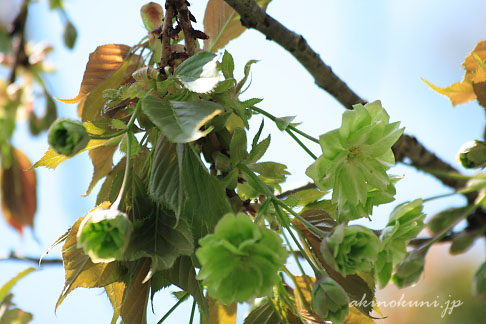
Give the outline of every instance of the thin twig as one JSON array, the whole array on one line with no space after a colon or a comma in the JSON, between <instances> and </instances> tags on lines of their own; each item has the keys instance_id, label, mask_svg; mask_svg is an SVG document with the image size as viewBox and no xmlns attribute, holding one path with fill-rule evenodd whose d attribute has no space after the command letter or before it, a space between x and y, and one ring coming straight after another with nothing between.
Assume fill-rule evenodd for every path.
<instances>
[{"instance_id":1,"label":"thin twig","mask_svg":"<svg viewBox=\"0 0 486 324\"><path fill-rule=\"evenodd\" d=\"M11 252L7 257L1 258L0 257L0 261L13 261L30 262L34 263L39 264L40 260L40 258L24 256L18 254L14 252ZM46 258L42 259L41 265L60 265L64 264L62 259L44 259Z\"/></svg>"}]
</instances>

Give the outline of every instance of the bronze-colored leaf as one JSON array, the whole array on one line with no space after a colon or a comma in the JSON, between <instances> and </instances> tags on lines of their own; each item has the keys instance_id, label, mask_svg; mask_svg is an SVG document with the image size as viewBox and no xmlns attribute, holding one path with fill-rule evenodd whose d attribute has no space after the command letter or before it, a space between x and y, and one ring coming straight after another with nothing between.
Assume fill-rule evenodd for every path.
<instances>
[{"instance_id":1,"label":"bronze-colored leaf","mask_svg":"<svg viewBox=\"0 0 486 324\"><path fill-rule=\"evenodd\" d=\"M141 7L141 15L143 23L148 32L150 32L162 25L163 15L163 10L161 4L150 2Z\"/></svg>"},{"instance_id":2,"label":"bronze-colored leaf","mask_svg":"<svg viewBox=\"0 0 486 324\"><path fill-rule=\"evenodd\" d=\"M483 107L486 107L486 71L482 68L478 68L478 69L475 74L473 83L472 85L479 104Z\"/></svg>"},{"instance_id":3,"label":"bronze-colored leaf","mask_svg":"<svg viewBox=\"0 0 486 324\"><path fill-rule=\"evenodd\" d=\"M12 147L12 157L10 166L4 169L0 169L1 187L1 206L4 217L9 224L18 231L21 236L24 226L28 226L33 227L33 220L36 210L37 205L36 188L36 177L35 170L31 169L31 163L26 155L21 151Z\"/></svg>"},{"instance_id":4,"label":"bronze-colored leaf","mask_svg":"<svg viewBox=\"0 0 486 324\"><path fill-rule=\"evenodd\" d=\"M224 305L220 303L215 299L208 295L209 311L209 324L236 324L236 315L237 305L235 302L229 305Z\"/></svg>"},{"instance_id":5,"label":"bronze-colored leaf","mask_svg":"<svg viewBox=\"0 0 486 324\"><path fill-rule=\"evenodd\" d=\"M130 47L126 45L109 44L97 47L95 51L90 54L89 58L78 95L71 99L57 99L61 102L69 104L74 104L78 102L120 68L125 61L126 56L130 50Z\"/></svg>"},{"instance_id":6,"label":"bronze-colored leaf","mask_svg":"<svg viewBox=\"0 0 486 324\"><path fill-rule=\"evenodd\" d=\"M204 33L210 37L204 41L204 50L214 52L223 47L230 41L236 38L244 32L246 28L240 24L240 15L233 10L224 0L210 0L207 5L204 20ZM257 4L265 11L271 0L256 0Z\"/></svg>"},{"instance_id":7,"label":"bronze-colored leaf","mask_svg":"<svg viewBox=\"0 0 486 324\"><path fill-rule=\"evenodd\" d=\"M114 312L111 324L116 324L120 315L122 303L123 303L123 299L126 288L126 284L123 282L115 282L111 284L104 287L107 295L112 305Z\"/></svg>"},{"instance_id":8,"label":"bronze-colored leaf","mask_svg":"<svg viewBox=\"0 0 486 324\"><path fill-rule=\"evenodd\" d=\"M466 73L464 78L465 82L467 80L471 82L475 79L475 74L479 67L480 67L480 63L478 62L478 58L484 62L486 59L486 41L480 41L473 50L470 55L466 57L466 58L462 65L466 71Z\"/></svg>"},{"instance_id":9,"label":"bronze-colored leaf","mask_svg":"<svg viewBox=\"0 0 486 324\"><path fill-rule=\"evenodd\" d=\"M112 169L113 163L113 156L118 146L116 145L104 145L89 151L89 153L94 169L92 179L86 192L84 196L88 196L98 181L104 177L109 174Z\"/></svg>"},{"instance_id":10,"label":"bronze-colored leaf","mask_svg":"<svg viewBox=\"0 0 486 324\"><path fill-rule=\"evenodd\" d=\"M120 266L118 262L102 263L93 263L90 259L84 252L82 248L77 248L77 239L76 237L80 224L85 217L81 217L75 222L68 235L63 246L62 254L65 271L65 285L56 304L56 309L70 292L76 288L81 287L85 287L89 288L96 287L104 287L116 281L120 281L123 274ZM109 208L111 202L104 202L94 209L105 208Z\"/></svg>"},{"instance_id":11,"label":"bronze-colored leaf","mask_svg":"<svg viewBox=\"0 0 486 324\"><path fill-rule=\"evenodd\" d=\"M304 309L311 309L312 295L312 287L316 280L314 277L307 276L294 276L298 286L294 288L294 295L296 300L296 304L299 310Z\"/></svg>"},{"instance_id":12,"label":"bronze-colored leaf","mask_svg":"<svg viewBox=\"0 0 486 324\"><path fill-rule=\"evenodd\" d=\"M151 264L150 259L146 258L145 259L141 259L135 272L131 279L131 284L127 287L123 303L121 307L121 315L124 323L129 324L146 324L146 313L148 298L149 298L150 280L144 283L144 280L149 272Z\"/></svg>"}]
</instances>

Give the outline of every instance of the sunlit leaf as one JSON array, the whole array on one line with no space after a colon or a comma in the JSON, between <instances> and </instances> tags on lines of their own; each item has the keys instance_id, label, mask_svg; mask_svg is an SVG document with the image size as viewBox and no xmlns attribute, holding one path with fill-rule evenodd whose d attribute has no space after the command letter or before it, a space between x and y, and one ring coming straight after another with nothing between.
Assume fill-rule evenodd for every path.
<instances>
[{"instance_id":1,"label":"sunlit leaf","mask_svg":"<svg viewBox=\"0 0 486 324\"><path fill-rule=\"evenodd\" d=\"M29 267L19 273L2 286L0 288L0 304L2 304L5 298L10 291L16 284L19 280L23 278L27 275L33 271L35 271L35 267Z\"/></svg>"},{"instance_id":2,"label":"sunlit leaf","mask_svg":"<svg viewBox=\"0 0 486 324\"><path fill-rule=\"evenodd\" d=\"M104 146L101 146L90 150L89 153L94 169L92 179L86 192L84 196L88 196L98 181L104 177L112 170L113 160L113 156L118 146L116 145L108 145Z\"/></svg>"},{"instance_id":3,"label":"sunlit leaf","mask_svg":"<svg viewBox=\"0 0 486 324\"><path fill-rule=\"evenodd\" d=\"M372 319L361 312L355 307L351 306L349 309L349 312L347 316L342 324L375 324L376 322L372 320Z\"/></svg>"},{"instance_id":4,"label":"sunlit leaf","mask_svg":"<svg viewBox=\"0 0 486 324\"><path fill-rule=\"evenodd\" d=\"M33 220L37 206L36 183L36 176L35 172L31 167L31 163L26 155L21 151L12 147L12 159L9 167L4 169L0 167L1 191L1 205L2 213L6 221L22 235L24 225L33 227Z\"/></svg>"},{"instance_id":5,"label":"sunlit leaf","mask_svg":"<svg viewBox=\"0 0 486 324\"><path fill-rule=\"evenodd\" d=\"M202 323L213 324L236 324L236 316L237 304L233 303L228 305L224 305L219 302L215 299L208 295L209 309L209 321Z\"/></svg>"},{"instance_id":6,"label":"sunlit leaf","mask_svg":"<svg viewBox=\"0 0 486 324\"><path fill-rule=\"evenodd\" d=\"M41 159L35 163L32 167L35 168L43 166L51 169L55 169L58 165L67 160L73 157L73 156L70 157L56 153L53 149L49 147L48 149ZM74 156L83 152L97 148L103 146L108 140L90 140L85 148L79 152Z\"/></svg>"},{"instance_id":7,"label":"sunlit leaf","mask_svg":"<svg viewBox=\"0 0 486 324\"><path fill-rule=\"evenodd\" d=\"M200 52L181 63L175 70L174 76L182 82L186 88L193 92L202 93L207 93L212 91L218 83L220 78L217 57L215 54L208 52Z\"/></svg>"},{"instance_id":8,"label":"sunlit leaf","mask_svg":"<svg viewBox=\"0 0 486 324\"><path fill-rule=\"evenodd\" d=\"M143 23L148 32L150 32L162 25L163 14L163 10L161 4L150 2L141 7L141 15Z\"/></svg>"},{"instance_id":9,"label":"sunlit leaf","mask_svg":"<svg viewBox=\"0 0 486 324\"><path fill-rule=\"evenodd\" d=\"M210 128L200 132L200 128L208 121L223 111L223 107L215 102L205 101L169 101L161 99L153 95L148 95L143 98L142 104L142 108L144 112L150 119L172 143L185 143L194 141L206 135L212 129Z\"/></svg>"},{"instance_id":10,"label":"sunlit leaf","mask_svg":"<svg viewBox=\"0 0 486 324\"><path fill-rule=\"evenodd\" d=\"M71 99L57 99L68 104L74 104L78 102L94 89L107 79L122 66L125 60L125 56L129 53L130 47L125 45L111 44L99 46L93 53L90 54L78 95Z\"/></svg>"},{"instance_id":11,"label":"sunlit leaf","mask_svg":"<svg viewBox=\"0 0 486 324\"><path fill-rule=\"evenodd\" d=\"M121 316L124 324L146 324L146 313L150 286L150 282L143 282L150 270L150 259L142 259L138 264L138 266L130 281L130 285L126 288L123 303L121 307Z\"/></svg>"},{"instance_id":12,"label":"sunlit leaf","mask_svg":"<svg viewBox=\"0 0 486 324\"><path fill-rule=\"evenodd\" d=\"M80 224L85 217L81 217L75 222L68 235L63 246L62 251L63 260L65 271L65 285L56 304L56 309L70 292L76 288L81 287L85 287L89 288L96 287L103 287L117 281L119 281L122 275L122 271L118 262L102 263L93 263L90 259L84 252L82 248L77 248L77 239L76 237ZM108 201L100 205L93 210L100 208L107 208L111 205Z\"/></svg>"},{"instance_id":13,"label":"sunlit leaf","mask_svg":"<svg viewBox=\"0 0 486 324\"><path fill-rule=\"evenodd\" d=\"M25 312L20 309L16 308L15 308L7 310L3 315L0 316L0 324L26 324L32 321L33 317L34 316L30 313Z\"/></svg>"},{"instance_id":14,"label":"sunlit leaf","mask_svg":"<svg viewBox=\"0 0 486 324\"><path fill-rule=\"evenodd\" d=\"M120 315L121 307L123 303L123 299L126 287L126 284L123 282L115 282L104 287L107 295L112 305L114 312L112 319L111 324L116 324Z\"/></svg>"},{"instance_id":15,"label":"sunlit leaf","mask_svg":"<svg viewBox=\"0 0 486 324\"><path fill-rule=\"evenodd\" d=\"M457 82L448 87L444 88L439 88L441 87L436 86L425 80L422 80L434 90L439 93L447 96L452 101L453 106L464 103L468 102L476 98L473 87L471 83L467 81Z\"/></svg>"},{"instance_id":16,"label":"sunlit leaf","mask_svg":"<svg viewBox=\"0 0 486 324\"><path fill-rule=\"evenodd\" d=\"M253 309L247 316L244 321L244 324L282 324L277 312L275 310L271 303L266 301L260 305Z\"/></svg>"},{"instance_id":17,"label":"sunlit leaf","mask_svg":"<svg viewBox=\"0 0 486 324\"><path fill-rule=\"evenodd\" d=\"M240 19L240 15L233 10L224 0L210 0L207 5L204 20L204 31L210 38L204 41L204 50L215 52L219 49L224 47L230 41L236 38L245 31L245 27L241 25ZM257 4L265 11L271 0L256 0Z\"/></svg>"}]
</instances>

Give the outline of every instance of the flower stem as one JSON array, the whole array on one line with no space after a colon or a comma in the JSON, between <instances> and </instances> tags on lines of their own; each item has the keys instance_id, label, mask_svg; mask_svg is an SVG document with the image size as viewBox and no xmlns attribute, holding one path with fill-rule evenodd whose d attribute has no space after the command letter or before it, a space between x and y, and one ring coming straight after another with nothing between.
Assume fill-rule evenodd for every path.
<instances>
[{"instance_id":1,"label":"flower stem","mask_svg":"<svg viewBox=\"0 0 486 324\"><path fill-rule=\"evenodd\" d=\"M118 195L116 199L110 208L111 209L118 210L119 208L120 203L125 191L127 181L129 176L131 160L131 139L132 133L129 131L127 134L127 139L126 144L127 142L126 155L126 165L124 173L123 181Z\"/></svg>"},{"instance_id":2,"label":"flower stem","mask_svg":"<svg viewBox=\"0 0 486 324\"><path fill-rule=\"evenodd\" d=\"M189 293L186 292L177 302L161 319L157 324L160 324L164 322L177 307L189 297Z\"/></svg>"},{"instance_id":3,"label":"flower stem","mask_svg":"<svg viewBox=\"0 0 486 324\"><path fill-rule=\"evenodd\" d=\"M320 144L319 140L304 132L291 125L289 125L288 128L289 129L314 142L318 144ZM275 122L277 118L271 114L262 109L252 106L251 108L252 110L261 114Z\"/></svg>"},{"instance_id":4,"label":"flower stem","mask_svg":"<svg viewBox=\"0 0 486 324\"><path fill-rule=\"evenodd\" d=\"M317 160L317 156L305 146L301 140L296 137L296 136L290 129L286 129L286 131L301 147L315 160Z\"/></svg>"},{"instance_id":5,"label":"flower stem","mask_svg":"<svg viewBox=\"0 0 486 324\"><path fill-rule=\"evenodd\" d=\"M195 310L196 306L196 300L194 299L191 311L190 319L189 324L192 324L194 319Z\"/></svg>"}]
</instances>

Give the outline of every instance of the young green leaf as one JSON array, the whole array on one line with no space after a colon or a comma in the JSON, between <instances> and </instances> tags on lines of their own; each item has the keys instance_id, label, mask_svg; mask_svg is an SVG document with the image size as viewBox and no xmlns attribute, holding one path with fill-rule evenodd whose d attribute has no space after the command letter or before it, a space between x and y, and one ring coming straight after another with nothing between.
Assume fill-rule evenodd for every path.
<instances>
[{"instance_id":1,"label":"young green leaf","mask_svg":"<svg viewBox=\"0 0 486 324\"><path fill-rule=\"evenodd\" d=\"M232 56L229 52L225 50L222 60L222 72L225 79L230 79L234 78L234 61Z\"/></svg>"},{"instance_id":2,"label":"young green leaf","mask_svg":"<svg viewBox=\"0 0 486 324\"><path fill-rule=\"evenodd\" d=\"M202 131L200 129L204 124L215 116L221 113L224 109L221 105L210 101L168 101L157 97L153 95L147 95L142 100L142 107L143 111L149 118L171 142L178 143L185 143L194 141L208 134L211 130L211 127Z\"/></svg>"},{"instance_id":3,"label":"young green leaf","mask_svg":"<svg viewBox=\"0 0 486 324\"><path fill-rule=\"evenodd\" d=\"M212 91L218 83L220 78L217 60L217 56L215 54L207 52L200 52L181 63L175 70L174 77L180 80L186 88L193 92L202 93L207 93Z\"/></svg>"},{"instance_id":4,"label":"young green leaf","mask_svg":"<svg viewBox=\"0 0 486 324\"><path fill-rule=\"evenodd\" d=\"M245 129L239 128L234 129L232 138L230 144L230 156L233 167L237 165L246 158L247 154L247 141Z\"/></svg>"},{"instance_id":5,"label":"young green leaf","mask_svg":"<svg viewBox=\"0 0 486 324\"><path fill-rule=\"evenodd\" d=\"M4 301L7 295L10 291L16 284L17 282L27 275L33 271L35 271L35 267L30 267L20 272L6 283L2 286L0 288L0 303L1 305Z\"/></svg>"}]
</instances>

